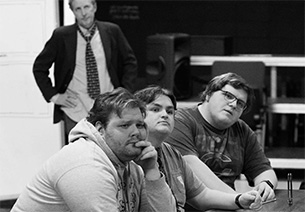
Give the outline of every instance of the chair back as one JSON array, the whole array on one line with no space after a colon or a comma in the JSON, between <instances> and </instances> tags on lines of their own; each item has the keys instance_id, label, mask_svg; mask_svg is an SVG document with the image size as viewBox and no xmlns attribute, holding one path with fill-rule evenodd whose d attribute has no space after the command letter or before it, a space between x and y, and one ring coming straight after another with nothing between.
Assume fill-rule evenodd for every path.
<instances>
[{"instance_id":1,"label":"chair back","mask_svg":"<svg viewBox=\"0 0 305 212\"><path fill-rule=\"evenodd\" d=\"M239 61L235 62L223 61L216 61L213 63L212 70L212 77L229 72L232 72L237 74L244 78L251 86L252 88L257 89L265 88L265 64L262 62L253 62Z\"/></svg>"}]
</instances>

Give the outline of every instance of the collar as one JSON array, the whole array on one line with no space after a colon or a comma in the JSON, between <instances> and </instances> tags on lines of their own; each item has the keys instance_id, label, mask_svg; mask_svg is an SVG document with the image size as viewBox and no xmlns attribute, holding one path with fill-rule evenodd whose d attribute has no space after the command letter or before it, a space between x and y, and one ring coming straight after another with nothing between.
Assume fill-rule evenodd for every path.
<instances>
[{"instance_id":1,"label":"collar","mask_svg":"<svg viewBox=\"0 0 305 212\"><path fill-rule=\"evenodd\" d=\"M89 36L90 34L91 29L96 25L96 23L95 21L89 29L85 28L78 24L77 25L78 27L85 36Z\"/></svg>"}]
</instances>

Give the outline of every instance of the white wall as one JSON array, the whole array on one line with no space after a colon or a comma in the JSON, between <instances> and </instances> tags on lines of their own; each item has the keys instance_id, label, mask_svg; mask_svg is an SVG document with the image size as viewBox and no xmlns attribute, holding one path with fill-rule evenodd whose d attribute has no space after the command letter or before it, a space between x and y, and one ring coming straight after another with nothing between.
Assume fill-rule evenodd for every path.
<instances>
[{"instance_id":1,"label":"white wall","mask_svg":"<svg viewBox=\"0 0 305 212\"><path fill-rule=\"evenodd\" d=\"M61 124L53 124L53 105L45 102L34 80L32 69L33 62L35 58L42 49L45 43L49 38L54 28L58 26L58 9L57 1L53 0L0 0L0 111L0 200L16 198L26 184L41 166L44 161L60 149L62 145Z\"/></svg>"},{"instance_id":2,"label":"white wall","mask_svg":"<svg viewBox=\"0 0 305 212\"><path fill-rule=\"evenodd\" d=\"M64 10L63 14L64 18L64 25L69 25L75 23L75 18L68 4L69 0L64 0Z\"/></svg>"}]
</instances>

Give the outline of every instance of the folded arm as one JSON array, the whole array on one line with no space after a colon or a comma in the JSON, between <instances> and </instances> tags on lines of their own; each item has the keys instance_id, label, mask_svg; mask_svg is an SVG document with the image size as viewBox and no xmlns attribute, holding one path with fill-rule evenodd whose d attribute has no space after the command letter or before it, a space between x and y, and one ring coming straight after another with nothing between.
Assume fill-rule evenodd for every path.
<instances>
[{"instance_id":1,"label":"folded arm","mask_svg":"<svg viewBox=\"0 0 305 212\"><path fill-rule=\"evenodd\" d=\"M208 188L217 190L229 193L236 194L235 190L234 190L220 179L211 171L209 167L200 160L197 156L193 155L186 155L182 158L186 161L197 176Z\"/></svg>"}]
</instances>

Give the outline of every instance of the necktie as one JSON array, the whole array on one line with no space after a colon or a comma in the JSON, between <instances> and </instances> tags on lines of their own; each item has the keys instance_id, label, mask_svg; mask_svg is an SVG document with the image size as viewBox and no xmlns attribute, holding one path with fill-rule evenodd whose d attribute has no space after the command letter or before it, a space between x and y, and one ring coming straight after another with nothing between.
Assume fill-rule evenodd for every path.
<instances>
[{"instance_id":1,"label":"necktie","mask_svg":"<svg viewBox=\"0 0 305 212\"><path fill-rule=\"evenodd\" d=\"M86 48L85 59L86 63L87 79L87 89L89 96L93 99L95 99L100 93L100 88L98 74L97 65L91 46L90 42L94 34L96 29L96 25L94 24L90 31L90 35L89 36L85 36L79 27L78 30L83 38L86 40Z\"/></svg>"}]
</instances>

